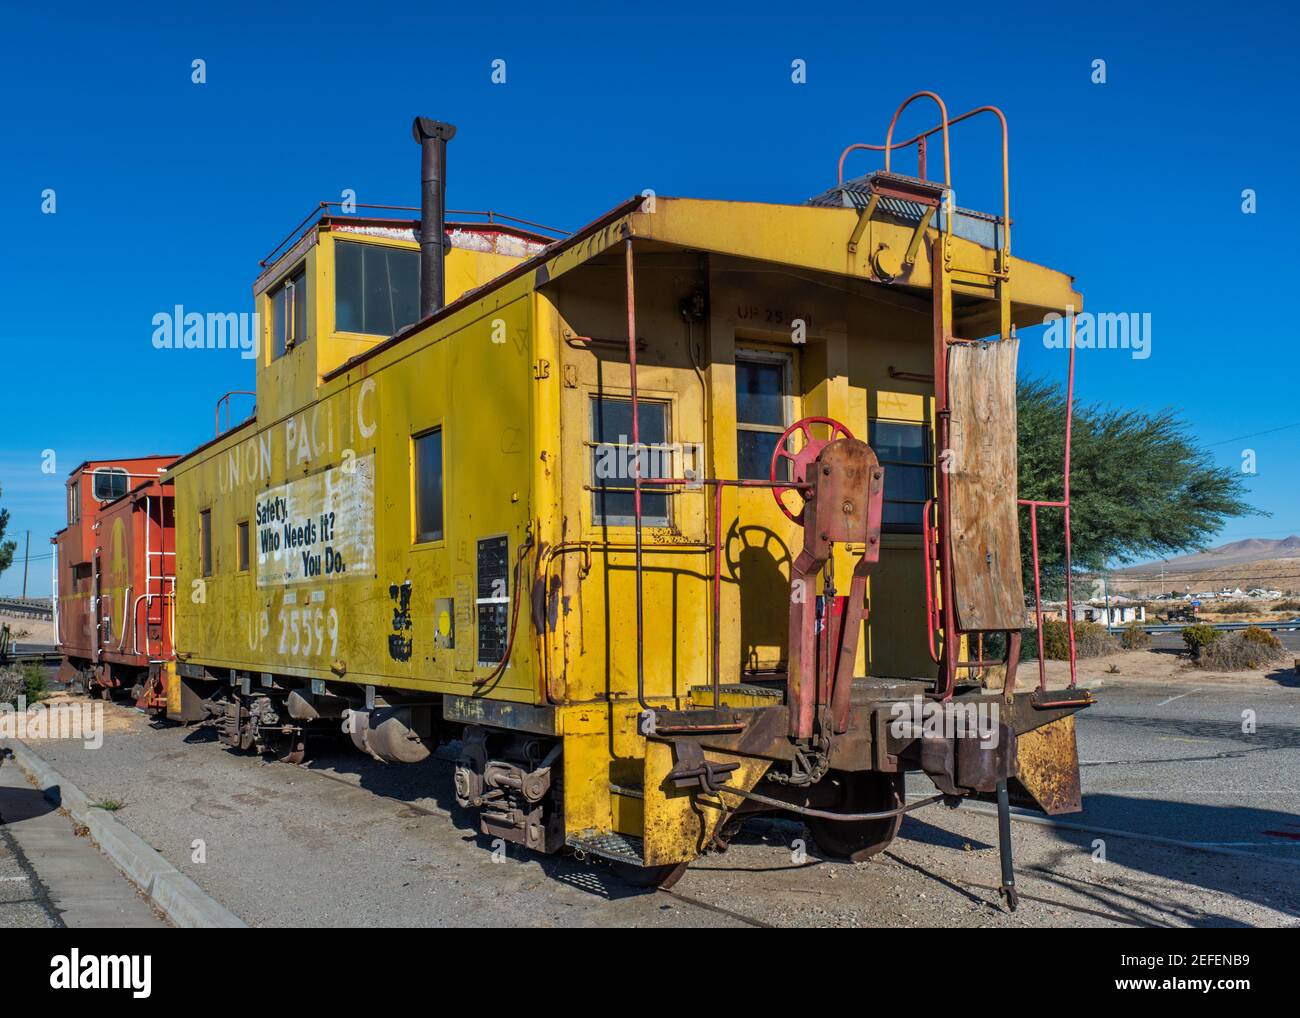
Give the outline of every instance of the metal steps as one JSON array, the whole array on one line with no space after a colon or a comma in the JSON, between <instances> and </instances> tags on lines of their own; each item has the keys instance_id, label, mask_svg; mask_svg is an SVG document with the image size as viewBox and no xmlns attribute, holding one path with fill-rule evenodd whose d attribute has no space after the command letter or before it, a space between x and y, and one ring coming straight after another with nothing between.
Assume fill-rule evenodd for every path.
<instances>
[{"instance_id":1,"label":"metal steps","mask_svg":"<svg viewBox=\"0 0 1300 1018\"><path fill-rule=\"evenodd\" d=\"M588 830L569 836L566 840L566 844L580 854L592 855L611 861L625 863L640 867L644 865L643 844L642 838L615 832L600 832Z\"/></svg>"}]
</instances>

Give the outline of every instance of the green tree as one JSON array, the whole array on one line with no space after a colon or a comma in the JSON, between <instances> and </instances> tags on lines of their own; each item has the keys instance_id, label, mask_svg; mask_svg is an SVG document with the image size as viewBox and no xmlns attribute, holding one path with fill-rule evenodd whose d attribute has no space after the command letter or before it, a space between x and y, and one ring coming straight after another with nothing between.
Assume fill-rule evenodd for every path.
<instances>
[{"instance_id":1,"label":"green tree","mask_svg":"<svg viewBox=\"0 0 1300 1018\"><path fill-rule=\"evenodd\" d=\"M9 515L7 510L0 508L0 575L8 568L12 562L17 543L12 540L3 540L9 521Z\"/></svg>"},{"instance_id":2,"label":"green tree","mask_svg":"<svg viewBox=\"0 0 1300 1018\"><path fill-rule=\"evenodd\" d=\"M1251 514L1266 515L1248 504L1243 476L1227 467L1216 466L1207 450L1197 445L1187 425L1168 409L1154 414L1077 404L1073 415L1071 473L1072 558L1075 569L1098 571L1110 564L1181 553L1200 548L1230 518ZM1054 501L1063 498L1062 471L1064 448L1065 394L1061 386L1030 379L1018 386L1019 498ZM1063 595L1064 562L1063 513L1058 509L1040 509L1038 533L1045 597ZM1020 512L1026 591L1033 590L1028 510Z\"/></svg>"}]
</instances>

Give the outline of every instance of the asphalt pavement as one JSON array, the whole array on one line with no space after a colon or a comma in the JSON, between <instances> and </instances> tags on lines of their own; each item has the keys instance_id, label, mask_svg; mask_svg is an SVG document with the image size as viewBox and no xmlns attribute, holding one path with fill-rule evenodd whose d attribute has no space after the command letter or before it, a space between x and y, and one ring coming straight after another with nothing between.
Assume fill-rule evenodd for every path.
<instances>
[{"instance_id":1,"label":"asphalt pavement","mask_svg":"<svg viewBox=\"0 0 1300 1018\"><path fill-rule=\"evenodd\" d=\"M906 818L898 841L877 859L857 866L823 859L799 823L754 819L726 853L702 858L670 893L631 889L604 867L561 857L537 857L512 846L502 858L451 799L451 766L444 752L420 765L384 766L350 751L324 749L299 768L229 751L207 731L153 722L127 706L111 706L103 747L90 751L77 742L45 742L33 748L91 797L111 797L126 803L115 816L249 925L754 926L1025 926L1296 925L1300 915L1300 796L1297 790L1300 690L1276 683L1202 684L1193 676L1172 685L1103 677L1098 702L1077 721L1086 809L1057 827L1020 819L1013 828L1023 903L1013 916L999 905L995 822L982 807L929 807ZM1255 730L1242 730L1249 710Z\"/></svg>"}]
</instances>

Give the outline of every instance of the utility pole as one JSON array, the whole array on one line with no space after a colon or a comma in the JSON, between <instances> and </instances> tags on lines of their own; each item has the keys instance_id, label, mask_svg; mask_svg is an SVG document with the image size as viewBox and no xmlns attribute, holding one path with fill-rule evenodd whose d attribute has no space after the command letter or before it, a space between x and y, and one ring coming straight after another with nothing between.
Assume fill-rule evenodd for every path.
<instances>
[{"instance_id":1,"label":"utility pole","mask_svg":"<svg viewBox=\"0 0 1300 1018\"><path fill-rule=\"evenodd\" d=\"M26 535L24 557L24 567L22 593L22 597L26 599L28 568L30 541L30 531L28 528Z\"/></svg>"}]
</instances>

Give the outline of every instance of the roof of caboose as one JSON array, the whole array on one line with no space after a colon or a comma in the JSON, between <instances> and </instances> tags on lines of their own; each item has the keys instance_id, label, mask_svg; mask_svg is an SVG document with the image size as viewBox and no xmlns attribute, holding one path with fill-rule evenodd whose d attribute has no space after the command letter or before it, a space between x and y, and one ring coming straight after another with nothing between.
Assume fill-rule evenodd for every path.
<instances>
[{"instance_id":1,"label":"roof of caboose","mask_svg":"<svg viewBox=\"0 0 1300 1018\"><path fill-rule=\"evenodd\" d=\"M597 259L629 237L651 249L702 251L854 278L883 291L905 290L929 300L932 281L926 244L906 277L883 283L873 277L869 253L850 254L846 245L860 214L852 199L834 200L835 192L853 193L855 180L804 205L657 197L650 212L644 195L630 198L566 238L559 240L482 286L466 292L437 311L339 365L323 377L327 381L340 376L522 278L530 276L536 288L586 262ZM1018 328L1041 323L1045 314L1083 308L1070 275L1011 256L1012 321ZM954 242L966 262L995 269L999 218L957 209L953 224ZM953 288L959 314L982 336L995 332L996 303L986 286L956 281ZM908 208L900 208L887 218L873 221L873 230L903 251L915 227ZM986 223L982 231L970 224Z\"/></svg>"},{"instance_id":2,"label":"roof of caboose","mask_svg":"<svg viewBox=\"0 0 1300 1018\"><path fill-rule=\"evenodd\" d=\"M95 469L106 466L117 467L126 467L156 461L164 461L168 464L178 458L175 454L152 454L151 455L124 457L107 457L84 461L72 469L67 476L70 478L89 469Z\"/></svg>"},{"instance_id":3,"label":"roof of caboose","mask_svg":"<svg viewBox=\"0 0 1300 1018\"><path fill-rule=\"evenodd\" d=\"M419 219L330 214L328 208L335 203L321 203L259 263L261 269L253 284L253 295L261 293L326 232L420 242ZM469 250L492 251L517 257L531 257L556 240L564 231L494 212L449 211L448 215L474 218L449 219L443 224L450 246ZM403 206L368 206L403 211L420 211Z\"/></svg>"}]
</instances>

